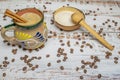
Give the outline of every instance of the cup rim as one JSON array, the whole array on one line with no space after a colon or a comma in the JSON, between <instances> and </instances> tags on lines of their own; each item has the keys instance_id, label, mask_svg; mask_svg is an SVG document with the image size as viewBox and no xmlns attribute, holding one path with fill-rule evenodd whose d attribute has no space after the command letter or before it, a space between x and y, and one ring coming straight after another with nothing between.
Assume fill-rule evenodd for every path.
<instances>
[{"instance_id":1,"label":"cup rim","mask_svg":"<svg viewBox=\"0 0 120 80\"><path fill-rule=\"evenodd\" d=\"M67 10L69 11L70 10L74 10L74 13L76 11L82 13L84 18L85 18L85 17L84 13L80 10L74 7L70 6L64 6L59 8L53 12L53 19L55 23L56 26L61 29L68 31L74 30L78 29L80 25L79 24L75 24L71 26L66 26L59 23L55 20L55 15L59 12ZM68 29L68 27L69 27L69 28Z\"/></svg>"},{"instance_id":2,"label":"cup rim","mask_svg":"<svg viewBox=\"0 0 120 80\"><path fill-rule=\"evenodd\" d=\"M42 22L43 24L44 18L44 14L39 10L35 8L27 8L23 9L15 13L21 16L23 14L28 12L32 12L37 14L43 17L42 18L39 22L38 22L35 24L28 26L20 25L16 23L18 22L14 21L14 23L19 26L16 26L24 29L31 29L36 28L39 24L40 26ZM41 14L38 14L39 13Z\"/></svg>"}]
</instances>

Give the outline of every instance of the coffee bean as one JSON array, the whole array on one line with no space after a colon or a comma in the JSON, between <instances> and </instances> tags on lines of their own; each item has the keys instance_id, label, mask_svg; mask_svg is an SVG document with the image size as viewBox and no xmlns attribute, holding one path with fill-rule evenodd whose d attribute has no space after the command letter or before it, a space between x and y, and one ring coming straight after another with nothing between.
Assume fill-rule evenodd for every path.
<instances>
[{"instance_id":1,"label":"coffee bean","mask_svg":"<svg viewBox=\"0 0 120 80\"><path fill-rule=\"evenodd\" d=\"M10 43L7 43L8 46L10 46Z\"/></svg>"},{"instance_id":2,"label":"coffee bean","mask_svg":"<svg viewBox=\"0 0 120 80\"><path fill-rule=\"evenodd\" d=\"M35 65L36 68L40 67L38 66L40 65Z\"/></svg>"},{"instance_id":3,"label":"coffee bean","mask_svg":"<svg viewBox=\"0 0 120 80\"><path fill-rule=\"evenodd\" d=\"M102 76L101 74L98 74L98 75L99 80Z\"/></svg>"},{"instance_id":4,"label":"coffee bean","mask_svg":"<svg viewBox=\"0 0 120 80\"><path fill-rule=\"evenodd\" d=\"M63 42L63 40L58 41L61 42Z\"/></svg>"},{"instance_id":5,"label":"coffee bean","mask_svg":"<svg viewBox=\"0 0 120 80\"><path fill-rule=\"evenodd\" d=\"M33 50L31 49L30 49L28 50L30 54Z\"/></svg>"},{"instance_id":6,"label":"coffee bean","mask_svg":"<svg viewBox=\"0 0 120 80\"><path fill-rule=\"evenodd\" d=\"M94 28L96 28L96 25L93 25Z\"/></svg>"},{"instance_id":7,"label":"coffee bean","mask_svg":"<svg viewBox=\"0 0 120 80\"><path fill-rule=\"evenodd\" d=\"M76 67L76 71L80 70L79 69L79 67Z\"/></svg>"},{"instance_id":8,"label":"coffee bean","mask_svg":"<svg viewBox=\"0 0 120 80\"><path fill-rule=\"evenodd\" d=\"M7 58L9 57L4 57L5 60L9 59Z\"/></svg>"},{"instance_id":9,"label":"coffee bean","mask_svg":"<svg viewBox=\"0 0 120 80\"><path fill-rule=\"evenodd\" d=\"M27 64L29 67L33 67L33 64L27 63Z\"/></svg>"},{"instance_id":10,"label":"coffee bean","mask_svg":"<svg viewBox=\"0 0 120 80\"><path fill-rule=\"evenodd\" d=\"M93 13L96 13L96 11L93 11Z\"/></svg>"},{"instance_id":11,"label":"coffee bean","mask_svg":"<svg viewBox=\"0 0 120 80\"><path fill-rule=\"evenodd\" d=\"M80 76L80 79L83 79L83 76Z\"/></svg>"},{"instance_id":12,"label":"coffee bean","mask_svg":"<svg viewBox=\"0 0 120 80\"><path fill-rule=\"evenodd\" d=\"M84 64L86 62L83 60L81 60L81 63Z\"/></svg>"},{"instance_id":13,"label":"coffee bean","mask_svg":"<svg viewBox=\"0 0 120 80\"><path fill-rule=\"evenodd\" d=\"M85 67L85 65L82 65L81 68L84 69Z\"/></svg>"},{"instance_id":14,"label":"coffee bean","mask_svg":"<svg viewBox=\"0 0 120 80\"><path fill-rule=\"evenodd\" d=\"M17 49L12 49L12 53L15 55L17 53Z\"/></svg>"},{"instance_id":15,"label":"coffee bean","mask_svg":"<svg viewBox=\"0 0 120 80\"><path fill-rule=\"evenodd\" d=\"M11 62L15 62L15 61L14 57L11 61Z\"/></svg>"},{"instance_id":16,"label":"coffee bean","mask_svg":"<svg viewBox=\"0 0 120 80\"><path fill-rule=\"evenodd\" d=\"M73 53L74 51L74 49L72 47L70 50L70 53Z\"/></svg>"},{"instance_id":17,"label":"coffee bean","mask_svg":"<svg viewBox=\"0 0 120 80\"><path fill-rule=\"evenodd\" d=\"M93 20L96 20L96 18L93 18Z\"/></svg>"},{"instance_id":18,"label":"coffee bean","mask_svg":"<svg viewBox=\"0 0 120 80\"><path fill-rule=\"evenodd\" d=\"M112 10L112 8L109 8L109 10Z\"/></svg>"},{"instance_id":19,"label":"coffee bean","mask_svg":"<svg viewBox=\"0 0 120 80\"><path fill-rule=\"evenodd\" d=\"M4 43L9 42L7 40L3 40Z\"/></svg>"},{"instance_id":20,"label":"coffee bean","mask_svg":"<svg viewBox=\"0 0 120 80\"><path fill-rule=\"evenodd\" d=\"M61 46L64 46L66 44L62 43Z\"/></svg>"},{"instance_id":21,"label":"coffee bean","mask_svg":"<svg viewBox=\"0 0 120 80\"><path fill-rule=\"evenodd\" d=\"M58 57L62 56L58 53L57 56Z\"/></svg>"},{"instance_id":22,"label":"coffee bean","mask_svg":"<svg viewBox=\"0 0 120 80\"><path fill-rule=\"evenodd\" d=\"M35 67L32 67L31 70L34 71L35 69Z\"/></svg>"},{"instance_id":23,"label":"coffee bean","mask_svg":"<svg viewBox=\"0 0 120 80\"><path fill-rule=\"evenodd\" d=\"M6 73L3 73L3 77L6 77Z\"/></svg>"},{"instance_id":24,"label":"coffee bean","mask_svg":"<svg viewBox=\"0 0 120 80\"><path fill-rule=\"evenodd\" d=\"M70 47L71 45L70 46L70 41L67 41L67 46Z\"/></svg>"},{"instance_id":25,"label":"coffee bean","mask_svg":"<svg viewBox=\"0 0 120 80\"><path fill-rule=\"evenodd\" d=\"M99 67L96 65L94 65L94 69L97 69Z\"/></svg>"},{"instance_id":26,"label":"coffee bean","mask_svg":"<svg viewBox=\"0 0 120 80\"><path fill-rule=\"evenodd\" d=\"M109 29L111 26L112 25L108 25Z\"/></svg>"},{"instance_id":27,"label":"coffee bean","mask_svg":"<svg viewBox=\"0 0 120 80\"><path fill-rule=\"evenodd\" d=\"M118 61L116 60L113 62L116 64L118 64Z\"/></svg>"},{"instance_id":28,"label":"coffee bean","mask_svg":"<svg viewBox=\"0 0 120 80\"><path fill-rule=\"evenodd\" d=\"M80 49L81 52L83 52L83 49Z\"/></svg>"},{"instance_id":29,"label":"coffee bean","mask_svg":"<svg viewBox=\"0 0 120 80\"><path fill-rule=\"evenodd\" d=\"M89 57L92 59L94 59L94 56L92 55Z\"/></svg>"},{"instance_id":30,"label":"coffee bean","mask_svg":"<svg viewBox=\"0 0 120 80\"><path fill-rule=\"evenodd\" d=\"M118 57L114 57L114 60L118 60Z\"/></svg>"},{"instance_id":31,"label":"coffee bean","mask_svg":"<svg viewBox=\"0 0 120 80\"><path fill-rule=\"evenodd\" d=\"M61 68L59 69L64 70L64 67L62 66L59 67Z\"/></svg>"},{"instance_id":32,"label":"coffee bean","mask_svg":"<svg viewBox=\"0 0 120 80\"><path fill-rule=\"evenodd\" d=\"M84 48L84 45L81 45L81 48Z\"/></svg>"},{"instance_id":33,"label":"coffee bean","mask_svg":"<svg viewBox=\"0 0 120 80\"><path fill-rule=\"evenodd\" d=\"M23 67L23 69L21 70L26 71L27 69L27 67Z\"/></svg>"},{"instance_id":34,"label":"coffee bean","mask_svg":"<svg viewBox=\"0 0 120 80\"><path fill-rule=\"evenodd\" d=\"M20 57L20 60L24 60L24 58L22 57Z\"/></svg>"},{"instance_id":35,"label":"coffee bean","mask_svg":"<svg viewBox=\"0 0 120 80\"><path fill-rule=\"evenodd\" d=\"M60 63L61 61L62 60L57 60L57 63Z\"/></svg>"},{"instance_id":36,"label":"coffee bean","mask_svg":"<svg viewBox=\"0 0 120 80\"><path fill-rule=\"evenodd\" d=\"M86 75L87 71L85 68L83 71Z\"/></svg>"},{"instance_id":37,"label":"coffee bean","mask_svg":"<svg viewBox=\"0 0 120 80\"><path fill-rule=\"evenodd\" d=\"M77 46L79 43L80 42L76 42Z\"/></svg>"},{"instance_id":38,"label":"coffee bean","mask_svg":"<svg viewBox=\"0 0 120 80\"><path fill-rule=\"evenodd\" d=\"M36 59L40 60L42 57L40 56Z\"/></svg>"},{"instance_id":39,"label":"coffee bean","mask_svg":"<svg viewBox=\"0 0 120 80\"><path fill-rule=\"evenodd\" d=\"M47 65L49 68L51 65L50 61Z\"/></svg>"},{"instance_id":40,"label":"coffee bean","mask_svg":"<svg viewBox=\"0 0 120 80\"><path fill-rule=\"evenodd\" d=\"M102 25L105 25L105 23L102 23Z\"/></svg>"},{"instance_id":41,"label":"coffee bean","mask_svg":"<svg viewBox=\"0 0 120 80\"><path fill-rule=\"evenodd\" d=\"M82 41L82 44L85 44L86 42L87 41Z\"/></svg>"},{"instance_id":42,"label":"coffee bean","mask_svg":"<svg viewBox=\"0 0 120 80\"><path fill-rule=\"evenodd\" d=\"M118 51L118 54L120 54L120 51Z\"/></svg>"},{"instance_id":43,"label":"coffee bean","mask_svg":"<svg viewBox=\"0 0 120 80\"><path fill-rule=\"evenodd\" d=\"M3 67L7 67L7 64L4 64Z\"/></svg>"},{"instance_id":44,"label":"coffee bean","mask_svg":"<svg viewBox=\"0 0 120 80\"><path fill-rule=\"evenodd\" d=\"M47 53L46 58L49 58L51 56L48 54Z\"/></svg>"},{"instance_id":45,"label":"coffee bean","mask_svg":"<svg viewBox=\"0 0 120 80\"><path fill-rule=\"evenodd\" d=\"M2 68L2 65L0 63L0 68Z\"/></svg>"},{"instance_id":46,"label":"coffee bean","mask_svg":"<svg viewBox=\"0 0 120 80\"><path fill-rule=\"evenodd\" d=\"M94 14L94 16L97 16L97 14Z\"/></svg>"},{"instance_id":47,"label":"coffee bean","mask_svg":"<svg viewBox=\"0 0 120 80\"><path fill-rule=\"evenodd\" d=\"M111 19L107 19L108 23L110 20Z\"/></svg>"}]
</instances>

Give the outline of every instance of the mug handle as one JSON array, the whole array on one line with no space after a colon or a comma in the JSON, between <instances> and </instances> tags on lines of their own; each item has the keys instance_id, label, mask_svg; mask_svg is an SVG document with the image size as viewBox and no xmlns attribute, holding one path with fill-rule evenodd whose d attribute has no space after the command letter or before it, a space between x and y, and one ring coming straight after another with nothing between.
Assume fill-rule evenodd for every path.
<instances>
[{"instance_id":1,"label":"mug handle","mask_svg":"<svg viewBox=\"0 0 120 80\"><path fill-rule=\"evenodd\" d=\"M14 36L10 36L6 35L6 32L10 30L15 30L15 24L11 24L9 25L8 25L2 28L1 31L1 36L6 40L10 42L13 41L17 40L16 39Z\"/></svg>"}]
</instances>

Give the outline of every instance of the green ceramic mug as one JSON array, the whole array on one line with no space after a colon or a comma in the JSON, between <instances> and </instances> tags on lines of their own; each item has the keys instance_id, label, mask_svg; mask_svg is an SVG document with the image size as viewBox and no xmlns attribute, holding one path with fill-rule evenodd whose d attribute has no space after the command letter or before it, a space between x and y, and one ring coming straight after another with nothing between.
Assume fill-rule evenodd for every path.
<instances>
[{"instance_id":1,"label":"green ceramic mug","mask_svg":"<svg viewBox=\"0 0 120 80\"><path fill-rule=\"evenodd\" d=\"M46 31L48 31L46 25L44 21L44 17L43 13L39 10L35 8L25 8L27 9L23 9L17 12L16 14L17 14L24 18L29 22L25 23L21 23L14 21L14 23L6 26L1 29L1 34L3 38L12 44L15 44L20 45L24 48L29 49L35 49L43 45L44 45L44 44L46 41L48 32ZM9 36L5 33L8 31L9 31L12 30L14 34L14 36Z\"/></svg>"}]
</instances>

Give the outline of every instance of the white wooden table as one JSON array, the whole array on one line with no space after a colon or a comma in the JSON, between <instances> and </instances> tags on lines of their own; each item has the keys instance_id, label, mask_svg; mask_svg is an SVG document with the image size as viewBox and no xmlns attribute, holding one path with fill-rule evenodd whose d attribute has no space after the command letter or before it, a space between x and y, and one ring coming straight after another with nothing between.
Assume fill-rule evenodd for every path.
<instances>
[{"instance_id":1,"label":"white wooden table","mask_svg":"<svg viewBox=\"0 0 120 80\"><path fill-rule=\"evenodd\" d=\"M25 51L16 46L8 46L7 43L4 43L2 38L0 35L0 80L81 80L83 77L83 80L120 80L120 1L118 0L0 0L0 28L11 23L12 23L10 18L8 17L4 18L3 16L6 9L11 9L9 10L15 11L19 9L22 9L31 7L35 7L44 12L45 20L46 23L49 31L48 36L48 40L45 45L45 47L36 52L35 50L31 52L27 51ZM89 35L89 33L84 29L82 27L78 30L72 31L70 32L62 31L59 29L51 22L53 15L52 13L57 9L63 6L70 6L75 7L83 11L86 15L86 22L94 29L98 32L102 31L100 34L111 44L115 46L114 50L110 51L97 41L96 39ZM61 48L65 50L62 52L67 54L58 55L58 49ZM25 62L23 58L24 56L29 56L25 58L29 62ZM12 51L16 52L16 54L12 52ZM94 59L91 59L93 55ZM73 52L70 50L73 49ZM112 52L112 55L108 55L111 54ZM45 5L46 9L44 7Z\"/></svg>"}]
</instances>

